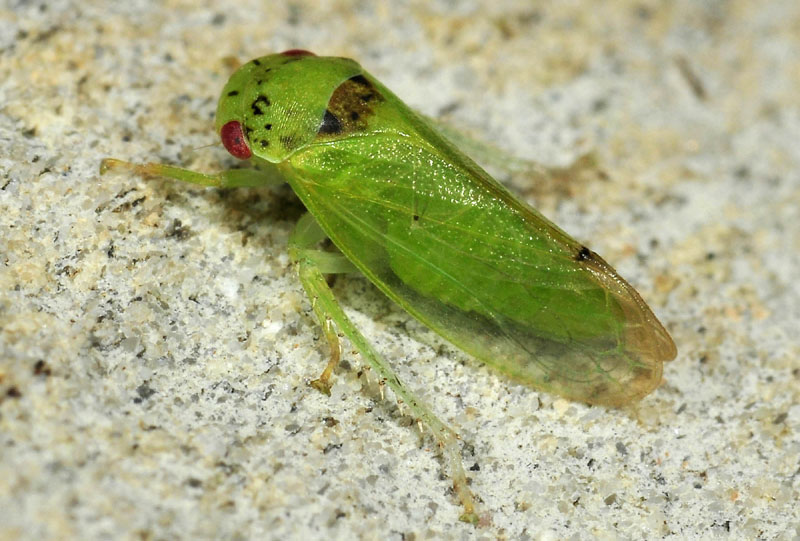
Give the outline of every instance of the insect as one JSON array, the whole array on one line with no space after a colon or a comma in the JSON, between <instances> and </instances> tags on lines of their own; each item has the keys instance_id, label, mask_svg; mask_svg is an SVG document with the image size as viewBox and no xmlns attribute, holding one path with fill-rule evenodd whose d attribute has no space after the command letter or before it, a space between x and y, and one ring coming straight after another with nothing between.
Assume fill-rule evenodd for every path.
<instances>
[{"instance_id":1,"label":"insect","mask_svg":"<svg viewBox=\"0 0 800 541\"><path fill-rule=\"evenodd\" d=\"M290 236L289 253L330 347L330 361L312 386L329 394L331 376L340 359L339 333L343 334L416 419L429 428L443 449L455 490L463 506L462 520L477 521L476 502L466 482L457 435L410 391L342 311L326 281L325 274L359 271L407 312L463 350L532 388L593 404L618 406L640 399L660 384L663 364L678 353L672 339L636 291L601 258L509 192L457 148L429 121L416 113L353 60L292 50L251 60L233 74L222 91L216 114L216 131L228 153L257 167L204 174L162 164L135 164L107 158L101 165L101 174L116 168L216 187L254 186L287 181L308 210ZM323 251L317 246L329 237L339 252Z\"/></svg>"}]
</instances>

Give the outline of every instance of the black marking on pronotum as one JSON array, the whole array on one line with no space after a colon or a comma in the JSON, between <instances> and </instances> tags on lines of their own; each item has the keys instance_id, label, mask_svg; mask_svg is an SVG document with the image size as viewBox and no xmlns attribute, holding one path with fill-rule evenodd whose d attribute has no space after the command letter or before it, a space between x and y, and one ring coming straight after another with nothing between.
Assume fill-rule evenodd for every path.
<instances>
[{"instance_id":1,"label":"black marking on pronotum","mask_svg":"<svg viewBox=\"0 0 800 541\"><path fill-rule=\"evenodd\" d=\"M576 256L576 260L579 261L584 261L588 260L592 258L592 251L585 246L582 246L580 250L578 252Z\"/></svg>"},{"instance_id":2,"label":"black marking on pronotum","mask_svg":"<svg viewBox=\"0 0 800 541\"><path fill-rule=\"evenodd\" d=\"M263 95L259 95L252 103L251 108L254 115L262 115L266 112L263 108L271 105L271 103L267 96Z\"/></svg>"},{"instance_id":3,"label":"black marking on pronotum","mask_svg":"<svg viewBox=\"0 0 800 541\"><path fill-rule=\"evenodd\" d=\"M383 96L378 92L370 81L363 75L356 75L345 81L336 88L330 99L319 129L317 134L326 135L344 134L366 130L369 124L369 120L374 114L374 107L384 100Z\"/></svg>"},{"instance_id":4,"label":"black marking on pronotum","mask_svg":"<svg viewBox=\"0 0 800 541\"><path fill-rule=\"evenodd\" d=\"M318 134L335 134L341 132L341 124L338 118L334 115L328 110L326 110L321 124L318 130Z\"/></svg>"},{"instance_id":5,"label":"black marking on pronotum","mask_svg":"<svg viewBox=\"0 0 800 541\"><path fill-rule=\"evenodd\" d=\"M261 62L257 59L252 60L252 62L254 65L259 66L261 65Z\"/></svg>"},{"instance_id":6,"label":"black marking on pronotum","mask_svg":"<svg viewBox=\"0 0 800 541\"><path fill-rule=\"evenodd\" d=\"M261 139L259 142L260 146L263 148L265 148L269 146L269 141L265 139Z\"/></svg>"},{"instance_id":7,"label":"black marking on pronotum","mask_svg":"<svg viewBox=\"0 0 800 541\"><path fill-rule=\"evenodd\" d=\"M268 123L263 127L267 130L271 130L272 128L272 124L270 123Z\"/></svg>"},{"instance_id":8,"label":"black marking on pronotum","mask_svg":"<svg viewBox=\"0 0 800 541\"><path fill-rule=\"evenodd\" d=\"M372 84L362 75L358 75L351 77L349 80L355 83L372 88Z\"/></svg>"},{"instance_id":9,"label":"black marking on pronotum","mask_svg":"<svg viewBox=\"0 0 800 541\"><path fill-rule=\"evenodd\" d=\"M239 91L237 90L233 90L229 92L228 92L227 96L231 97L235 96L239 94Z\"/></svg>"}]
</instances>

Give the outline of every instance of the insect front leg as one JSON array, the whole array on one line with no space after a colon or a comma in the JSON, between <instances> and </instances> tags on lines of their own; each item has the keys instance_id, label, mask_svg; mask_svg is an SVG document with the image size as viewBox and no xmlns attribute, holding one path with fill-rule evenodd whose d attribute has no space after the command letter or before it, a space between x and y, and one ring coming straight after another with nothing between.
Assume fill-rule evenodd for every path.
<instances>
[{"instance_id":1,"label":"insect front leg","mask_svg":"<svg viewBox=\"0 0 800 541\"><path fill-rule=\"evenodd\" d=\"M251 187L280 184L285 182L274 167L267 166L260 169L235 169L223 171L215 174L205 174L169 165L153 163L137 164L111 158L107 158L101 161L99 171L101 175L114 171L126 171L146 177L160 177L183 181L204 186L224 188L243 187Z\"/></svg>"},{"instance_id":2,"label":"insect front leg","mask_svg":"<svg viewBox=\"0 0 800 541\"><path fill-rule=\"evenodd\" d=\"M356 269L342 255L325 252L312 248L326 236L312 216L308 214L302 217L290 238L290 257L297 266L301 282L311 301L313 309L334 352L325 370L319 380L319 385L330 390L328 379L339 360L339 341L335 329L343 333L380 378L395 394L399 402L408 407L415 418L430 429L446 457L454 489L464 509L461 520L475 524L478 519L475 507L475 499L468 486L465 471L463 467L457 434L437 417L411 390L401 383L389 364L378 353L349 319L335 298L322 272L345 272Z\"/></svg>"}]
</instances>

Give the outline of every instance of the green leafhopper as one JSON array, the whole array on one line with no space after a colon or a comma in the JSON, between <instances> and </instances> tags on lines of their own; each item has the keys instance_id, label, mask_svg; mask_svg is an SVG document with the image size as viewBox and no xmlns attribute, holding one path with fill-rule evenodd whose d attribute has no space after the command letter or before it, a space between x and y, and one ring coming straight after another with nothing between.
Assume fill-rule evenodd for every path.
<instances>
[{"instance_id":1,"label":"green leafhopper","mask_svg":"<svg viewBox=\"0 0 800 541\"><path fill-rule=\"evenodd\" d=\"M253 186L288 181L309 212L300 221L290 239L290 254L331 348L331 360L313 386L327 393L340 353L338 332L343 334L421 423L429 427L445 451L456 491L464 507L463 520L477 521L474 500L466 481L456 435L408 390L341 310L323 275L357 270L407 312L468 353L533 388L592 404L616 406L640 399L660 384L663 363L677 356L672 339L636 291L601 258L509 192L457 148L431 122L416 113L353 60L294 50L253 60L239 68L225 85L217 108L216 129L226 149L236 158L250 160L257 169L223 171L213 176L159 164L135 165L111 159L103 160L101 173L116 167L216 187ZM316 245L329 237L339 252L322 251Z\"/></svg>"}]
</instances>

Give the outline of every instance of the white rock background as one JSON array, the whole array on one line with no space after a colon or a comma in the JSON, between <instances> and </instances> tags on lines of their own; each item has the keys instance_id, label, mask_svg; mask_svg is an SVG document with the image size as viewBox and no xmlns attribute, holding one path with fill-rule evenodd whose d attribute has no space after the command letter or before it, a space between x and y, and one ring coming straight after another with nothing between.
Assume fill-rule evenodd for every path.
<instances>
[{"instance_id":1,"label":"white rock background","mask_svg":"<svg viewBox=\"0 0 800 541\"><path fill-rule=\"evenodd\" d=\"M800 484L800 286L800 4L794 1L628 2L344 2L12 2L0 5L0 539L715 539L798 539ZM525 158L566 170L546 186L519 175L509 180L538 208L606 258L637 287L674 336L680 356L665 367L665 384L631 410L609 410L570 402L514 384L439 340L358 277L340 277L334 288L346 309L400 373L462 437L473 490L483 499L481 528L462 524L433 440L419 433L348 352L330 399L305 385L325 366L326 348L286 253L287 235L303 209L288 188L228 191L208 190L127 175L97 176L102 157L160 161L208 171L233 165L212 134L217 94L237 62L295 47L355 58L410 104Z\"/></svg>"}]
</instances>

